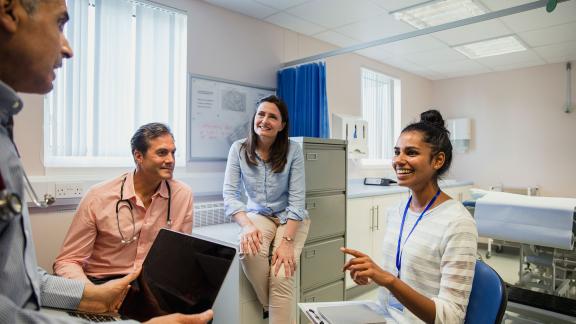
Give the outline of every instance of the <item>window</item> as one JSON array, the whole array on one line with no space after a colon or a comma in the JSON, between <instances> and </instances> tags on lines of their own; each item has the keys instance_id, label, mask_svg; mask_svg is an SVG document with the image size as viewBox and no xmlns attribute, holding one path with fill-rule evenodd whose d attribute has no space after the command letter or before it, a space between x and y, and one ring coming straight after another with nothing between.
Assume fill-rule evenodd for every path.
<instances>
[{"instance_id":1,"label":"window","mask_svg":"<svg viewBox=\"0 0 576 324\"><path fill-rule=\"evenodd\" d=\"M368 134L368 146L369 158L363 161L368 164L381 164L393 157L393 150L395 139L398 136L400 123L400 80L392 78L380 73L366 69L362 69L361 74L362 102L362 119L369 121Z\"/></svg>"},{"instance_id":2,"label":"window","mask_svg":"<svg viewBox=\"0 0 576 324\"><path fill-rule=\"evenodd\" d=\"M65 61L62 69L58 70L53 92L46 96L44 107L44 141L45 166L127 166L133 164L130 148L130 139L137 127L150 122L163 122L170 126L174 134L177 147L177 164L185 163L186 133L187 28L187 15L173 9L135 0L75 0L67 2L71 18L65 32L74 52L74 58Z\"/></svg>"}]
</instances>

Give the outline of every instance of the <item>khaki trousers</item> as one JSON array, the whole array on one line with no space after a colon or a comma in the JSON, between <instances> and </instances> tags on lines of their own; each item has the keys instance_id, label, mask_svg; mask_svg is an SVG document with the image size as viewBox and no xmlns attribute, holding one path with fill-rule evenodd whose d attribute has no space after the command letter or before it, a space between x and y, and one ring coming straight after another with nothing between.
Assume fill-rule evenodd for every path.
<instances>
[{"instance_id":1,"label":"khaki trousers","mask_svg":"<svg viewBox=\"0 0 576 324\"><path fill-rule=\"evenodd\" d=\"M293 313L295 306L294 276L290 277L286 277L283 264L280 268L277 276L274 275L274 266L271 265L271 257L282 241L284 235L285 225L280 224L278 218L265 216L255 213L248 213L248 216L256 227L262 232L263 242L259 255L244 255L241 261L244 272L247 278L251 283L256 294L265 309L269 309L269 323L274 324L288 324L294 322ZM310 220L306 219L300 223L294 238L294 255L296 262L296 267L299 267L300 255L308 234L310 224Z\"/></svg>"}]
</instances>

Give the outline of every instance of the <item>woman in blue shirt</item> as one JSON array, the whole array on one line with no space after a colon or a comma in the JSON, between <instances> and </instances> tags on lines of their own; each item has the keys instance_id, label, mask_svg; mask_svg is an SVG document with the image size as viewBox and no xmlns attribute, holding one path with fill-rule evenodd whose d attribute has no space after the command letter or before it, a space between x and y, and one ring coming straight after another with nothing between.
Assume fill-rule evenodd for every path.
<instances>
[{"instance_id":1,"label":"woman in blue shirt","mask_svg":"<svg viewBox=\"0 0 576 324\"><path fill-rule=\"evenodd\" d=\"M226 214L232 217L241 226L240 243L243 269L265 310L269 310L270 323L292 323L294 292L293 285L294 275L301 251L307 236L310 223L305 207L305 190L304 163L302 149L297 143L290 141L288 135L289 124L287 106L277 97L273 95L260 100L247 138L234 142L231 147L226 168L223 192ZM242 187L247 197L247 204L241 200ZM272 253L271 263L269 257Z\"/></svg>"}]
</instances>

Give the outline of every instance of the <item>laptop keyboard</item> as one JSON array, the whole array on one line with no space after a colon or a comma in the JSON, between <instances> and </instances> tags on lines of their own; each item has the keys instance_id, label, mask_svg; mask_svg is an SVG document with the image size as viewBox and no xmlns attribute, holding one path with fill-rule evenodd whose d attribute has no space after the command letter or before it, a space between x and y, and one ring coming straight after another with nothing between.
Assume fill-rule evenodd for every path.
<instances>
[{"instance_id":1,"label":"laptop keyboard","mask_svg":"<svg viewBox=\"0 0 576 324\"><path fill-rule=\"evenodd\" d=\"M82 313L74 312L68 312L68 314L74 317L80 318L91 322L107 322L116 321L118 320L114 316L97 314Z\"/></svg>"}]
</instances>

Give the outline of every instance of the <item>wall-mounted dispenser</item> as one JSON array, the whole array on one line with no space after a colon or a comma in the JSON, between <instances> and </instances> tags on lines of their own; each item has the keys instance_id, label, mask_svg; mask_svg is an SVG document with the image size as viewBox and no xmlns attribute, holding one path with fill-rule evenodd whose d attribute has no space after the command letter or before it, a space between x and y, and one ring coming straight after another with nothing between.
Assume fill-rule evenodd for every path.
<instances>
[{"instance_id":1,"label":"wall-mounted dispenser","mask_svg":"<svg viewBox=\"0 0 576 324\"><path fill-rule=\"evenodd\" d=\"M452 143L454 151L458 153L463 153L467 152L470 148L471 134L471 120L468 118L461 118L457 119L446 119L447 128L450 132L450 139Z\"/></svg>"},{"instance_id":2,"label":"wall-mounted dispenser","mask_svg":"<svg viewBox=\"0 0 576 324\"><path fill-rule=\"evenodd\" d=\"M356 116L343 115L332 113L332 138L348 140L348 157L352 159L367 158L368 156L368 122Z\"/></svg>"}]
</instances>

